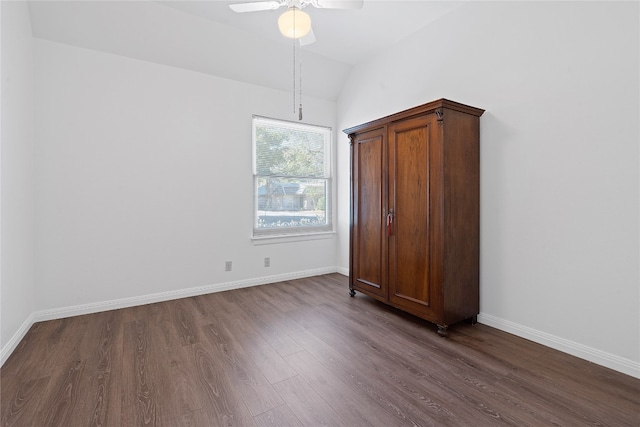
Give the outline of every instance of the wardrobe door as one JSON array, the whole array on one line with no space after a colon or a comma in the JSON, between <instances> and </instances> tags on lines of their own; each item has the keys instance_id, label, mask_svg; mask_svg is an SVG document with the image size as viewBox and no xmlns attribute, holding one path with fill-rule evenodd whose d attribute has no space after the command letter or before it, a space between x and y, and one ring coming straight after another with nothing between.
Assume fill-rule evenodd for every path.
<instances>
[{"instance_id":1,"label":"wardrobe door","mask_svg":"<svg viewBox=\"0 0 640 427\"><path fill-rule=\"evenodd\" d=\"M352 193L351 280L351 284L353 288L383 299L387 299L387 283L386 279L387 271L386 254L387 250L386 237L384 228L385 208L386 204L385 127L365 133L356 135L352 142Z\"/></svg>"},{"instance_id":2,"label":"wardrobe door","mask_svg":"<svg viewBox=\"0 0 640 427\"><path fill-rule=\"evenodd\" d=\"M439 168L440 148L438 143L439 127L434 113L423 116L404 120L389 125L388 138L389 142L388 155L389 194L388 208L393 214L388 240L389 262L389 299L392 304L424 317L434 319L440 305L439 290L434 281L439 273L437 263L437 226L433 222L439 219L438 213L441 208L437 188L440 172Z\"/></svg>"}]
</instances>

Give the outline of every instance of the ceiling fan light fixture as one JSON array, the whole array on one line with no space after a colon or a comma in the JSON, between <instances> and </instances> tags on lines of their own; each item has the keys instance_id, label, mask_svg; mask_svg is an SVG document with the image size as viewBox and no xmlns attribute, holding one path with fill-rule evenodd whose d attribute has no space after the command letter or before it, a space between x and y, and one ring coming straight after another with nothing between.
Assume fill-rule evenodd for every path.
<instances>
[{"instance_id":1,"label":"ceiling fan light fixture","mask_svg":"<svg viewBox=\"0 0 640 427\"><path fill-rule=\"evenodd\" d=\"M305 12L296 7L291 7L278 18L278 26L280 31L285 37L297 39L303 37L308 34L311 28L311 20L309 15Z\"/></svg>"}]
</instances>

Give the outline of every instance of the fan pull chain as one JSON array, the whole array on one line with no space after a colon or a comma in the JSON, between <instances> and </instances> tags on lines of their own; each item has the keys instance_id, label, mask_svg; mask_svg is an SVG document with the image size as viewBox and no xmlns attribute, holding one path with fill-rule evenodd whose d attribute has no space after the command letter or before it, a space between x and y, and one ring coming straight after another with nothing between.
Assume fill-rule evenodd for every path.
<instances>
[{"instance_id":1,"label":"fan pull chain","mask_svg":"<svg viewBox=\"0 0 640 427\"><path fill-rule=\"evenodd\" d=\"M293 97L293 112L295 115L296 109L296 68L299 67L299 86L298 90L299 96L299 100L298 119L301 121L303 117L302 110L302 68L301 45L298 52L296 55L297 38L295 36L292 38L293 46L293 91L292 89ZM293 20L294 28L296 28L295 24L296 16L296 8L293 11Z\"/></svg>"},{"instance_id":2,"label":"fan pull chain","mask_svg":"<svg viewBox=\"0 0 640 427\"><path fill-rule=\"evenodd\" d=\"M299 56L299 120L300 122L303 118L302 107L302 52L300 49Z\"/></svg>"},{"instance_id":3,"label":"fan pull chain","mask_svg":"<svg viewBox=\"0 0 640 427\"><path fill-rule=\"evenodd\" d=\"M293 113L297 112L296 111L296 41L295 37L292 38L293 48L293 92L292 90L293 96L293 104L292 102L293 109ZM295 19L296 15L294 9L293 14L293 24L295 30L295 24Z\"/></svg>"}]
</instances>

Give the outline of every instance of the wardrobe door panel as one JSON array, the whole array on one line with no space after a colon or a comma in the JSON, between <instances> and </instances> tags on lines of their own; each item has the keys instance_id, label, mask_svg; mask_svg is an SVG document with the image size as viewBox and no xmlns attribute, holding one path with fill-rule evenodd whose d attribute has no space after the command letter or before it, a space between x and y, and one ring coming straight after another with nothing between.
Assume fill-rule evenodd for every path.
<instances>
[{"instance_id":1,"label":"wardrobe door panel","mask_svg":"<svg viewBox=\"0 0 640 427\"><path fill-rule=\"evenodd\" d=\"M430 193L431 145L435 136L433 128L438 125L429 115L396 123L389 127L389 209L393 209L392 230L389 237L389 298L393 304L410 308L424 314L432 303L432 287L430 283L431 256L430 251Z\"/></svg>"},{"instance_id":2,"label":"wardrobe door panel","mask_svg":"<svg viewBox=\"0 0 640 427\"><path fill-rule=\"evenodd\" d=\"M383 134L380 130L359 135L355 140L353 148L354 156L353 160L354 164L353 175L354 184L353 193L354 200L353 221L353 243L354 247L352 263L352 287L386 298L387 294L386 279L386 237L384 233L383 215L386 189L385 191L384 140Z\"/></svg>"}]
</instances>

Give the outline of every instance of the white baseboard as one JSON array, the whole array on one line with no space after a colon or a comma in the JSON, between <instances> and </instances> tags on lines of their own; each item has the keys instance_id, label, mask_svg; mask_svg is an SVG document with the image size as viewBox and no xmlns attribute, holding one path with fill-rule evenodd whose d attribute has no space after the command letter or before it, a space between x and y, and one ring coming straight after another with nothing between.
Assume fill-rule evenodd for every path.
<instances>
[{"instance_id":1,"label":"white baseboard","mask_svg":"<svg viewBox=\"0 0 640 427\"><path fill-rule=\"evenodd\" d=\"M34 318L34 314L32 312L16 332L6 344L0 351L0 366L4 365L5 361L6 361L35 322Z\"/></svg>"},{"instance_id":2,"label":"white baseboard","mask_svg":"<svg viewBox=\"0 0 640 427\"><path fill-rule=\"evenodd\" d=\"M121 299L41 311L34 313L34 321L36 322L56 319L87 314L160 302L217 292L235 289L309 277L336 272L336 267L328 267L319 269L309 270L235 281L159 293Z\"/></svg>"},{"instance_id":3,"label":"white baseboard","mask_svg":"<svg viewBox=\"0 0 640 427\"><path fill-rule=\"evenodd\" d=\"M333 273L348 275L348 269L339 267L324 268L229 282L127 298L73 306L35 312L30 315L3 348L0 352L0 366L2 366L23 338L34 323L38 322L111 310L165 301L223 291ZM478 316L478 322L589 361L612 369L640 379L640 363L577 343L506 320L481 312Z\"/></svg>"},{"instance_id":4,"label":"white baseboard","mask_svg":"<svg viewBox=\"0 0 640 427\"><path fill-rule=\"evenodd\" d=\"M617 371L631 376L636 378L640 378L640 363L596 349L562 338L543 332L506 320L481 312L478 316L478 322L515 335L546 346Z\"/></svg>"},{"instance_id":5,"label":"white baseboard","mask_svg":"<svg viewBox=\"0 0 640 427\"><path fill-rule=\"evenodd\" d=\"M27 319L0 352L0 366L2 366L23 338L34 323L38 322L70 317L135 306L212 293L235 289L303 278L338 272L336 267L323 268L242 280L184 289L140 296L52 309L34 312Z\"/></svg>"}]
</instances>

